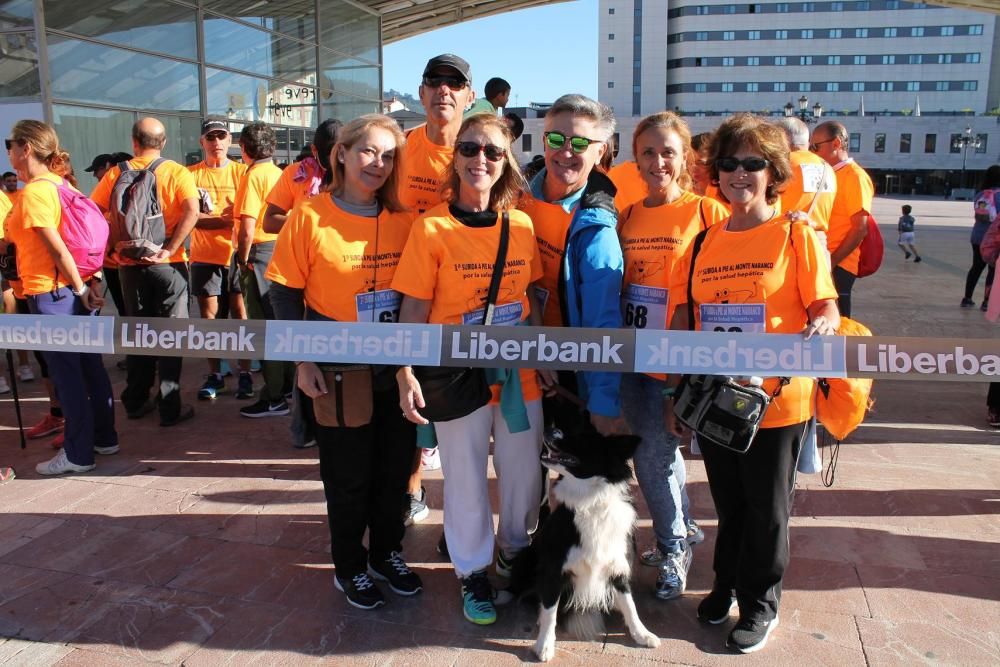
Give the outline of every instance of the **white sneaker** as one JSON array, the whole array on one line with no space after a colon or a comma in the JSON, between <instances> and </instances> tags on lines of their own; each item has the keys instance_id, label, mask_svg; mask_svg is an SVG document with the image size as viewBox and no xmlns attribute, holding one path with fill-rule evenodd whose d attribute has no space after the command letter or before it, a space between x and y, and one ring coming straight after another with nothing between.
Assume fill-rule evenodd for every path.
<instances>
[{"instance_id":1,"label":"white sneaker","mask_svg":"<svg viewBox=\"0 0 1000 667\"><path fill-rule=\"evenodd\" d=\"M69 461L65 453L65 449L60 449L54 458L36 466L36 472L43 475L56 475L68 473L76 473L89 472L95 468L97 464L85 465L76 465Z\"/></svg>"},{"instance_id":2,"label":"white sneaker","mask_svg":"<svg viewBox=\"0 0 1000 667\"><path fill-rule=\"evenodd\" d=\"M0 375L0 394L9 393L11 390L6 378L2 375Z\"/></svg>"},{"instance_id":3,"label":"white sneaker","mask_svg":"<svg viewBox=\"0 0 1000 667\"><path fill-rule=\"evenodd\" d=\"M423 448L421 454L421 471L431 471L441 469L441 463L438 447L432 448Z\"/></svg>"},{"instance_id":4,"label":"white sneaker","mask_svg":"<svg viewBox=\"0 0 1000 667\"><path fill-rule=\"evenodd\" d=\"M25 382L29 382L35 380L35 375L31 366L26 364L19 367L18 374L20 380Z\"/></svg>"},{"instance_id":5,"label":"white sneaker","mask_svg":"<svg viewBox=\"0 0 1000 667\"><path fill-rule=\"evenodd\" d=\"M96 454L105 455L113 455L119 453L121 447L118 445L96 446L95 444L93 450Z\"/></svg>"}]
</instances>

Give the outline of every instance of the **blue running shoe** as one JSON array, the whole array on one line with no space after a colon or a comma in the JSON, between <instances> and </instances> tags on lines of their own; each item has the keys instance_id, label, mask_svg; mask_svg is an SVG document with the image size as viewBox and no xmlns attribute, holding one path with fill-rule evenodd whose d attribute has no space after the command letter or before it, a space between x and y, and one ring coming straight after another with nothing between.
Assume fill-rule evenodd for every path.
<instances>
[{"instance_id":1,"label":"blue running shoe","mask_svg":"<svg viewBox=\"0 0 1000 667\"><path fill-rule=\"evenodd\" d=\"M494 623L497 618L496 609L493 602L495 594L484 569L473 573L462 580L463 612L466 619L471 622L478 625L489 625Z\"/></svg>"},{"instance_id":2,"label":"blue running shoe","mask_svg":"<svg viewBox=\"0 0 1000 667\"><path fill-rule=\"evenodd\" d=\"M209 373L206 377L205 381L199 390L197 396L199 400L211 400L216 398L218 394L225 389L225 383L223 377L219 374Z\"/></svg>"}]
</instances>

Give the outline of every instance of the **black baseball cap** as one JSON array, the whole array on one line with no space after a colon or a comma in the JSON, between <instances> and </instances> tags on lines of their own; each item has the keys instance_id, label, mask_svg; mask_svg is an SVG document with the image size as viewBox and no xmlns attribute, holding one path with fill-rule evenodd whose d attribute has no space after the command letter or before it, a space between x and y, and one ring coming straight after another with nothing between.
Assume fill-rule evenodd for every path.
<instances>
[{"instance_id":1,"label":"black baseball cap","mask_svg":"<svg viewBox=\"0 0 1000 667\"><path fill-rule=\"evenodd\" d=\"M202 123L201 130L201 136L204 136L209 133L215 131L223 131L228 133L229 131L227 124L221 120L215 119L207 119Z\"/></svg>"},{"instance_id":2,"label":"black baseball cap","mask_svg":"<svg viewBox=\"0 0 1000 667\"><path fill-rule=\"evenodd\" d=\"M110 163L114 163L114 156L110 154L100 154L92 160L92 164L83 171L89 172L95 172L96 170L106 166Z\"/></svg>"},{"instance_id":3,"label":"black baseball cap","mask_svg":"<svg viewBox=\"0 0 1000 667\"><path fill-rule=\"evenodd\" d=\"M471 83L471 68L468 62L458 56L451 54L443 54L430 59L427 63L423 72L423 77L429 76L436 69L440 67L449 67L457 71L467 82Z\"/></svg>"}]
</instances>

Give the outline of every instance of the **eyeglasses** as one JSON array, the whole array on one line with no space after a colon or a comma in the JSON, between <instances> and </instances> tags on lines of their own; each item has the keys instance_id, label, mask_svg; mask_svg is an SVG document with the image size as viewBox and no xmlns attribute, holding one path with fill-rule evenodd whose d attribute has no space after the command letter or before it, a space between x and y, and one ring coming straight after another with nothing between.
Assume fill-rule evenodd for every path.
<instances>
[{"instance_id":1,"label":"eyeglasses","mask_svg":"<svg viewBox=\"0 0 1000 667\"><path fill-rule=\"evenodd\" d=\"M453 91L458 91L463 89L468 85L467 81L460 77L443 75L437 76L423 77L423 85L433 88L438 88L443 84Z\"/></svg>"},{"instance_id":2,"label":"eyeglasses","mask_svg":"<svg viewBox=\"0 0 1000 667\"><path fill-rule=\"evenodd\" d=\"M483 145L473 142L463 141L456 143L456 150L462 156L468 158L474 158L481 152L485 155L486 159L492 162L498 162L504 158L506 154L505 149L495 145L489 144Z\"/></svg>"},{"instance_id":3,"label":"eyeglasses","mask_svg":"<svg viewBox=\"0 0 1000 667\"><path fill-rule=\"evenodd\" d=\"M724 172L734 172L741 165L746 172L757 172L765 169L770 164L768 160L761 158L753 157L745 158L741 160L734 157L725 157L716 159L715 164L719 171Z\"/></svg>"},{"instance_id":4,"label":"eyeglasses","mask_svg":"<svg viewBox=\"0 0 1000 667\"><path fill-rule=\"evenodd\" d=\"M228 132L218 131L214 131L204 135L205 139L210 141L215 140L221 141L226 139L228 135Z\"/></svg>"},{"instance_id":5,"label":"eyeglasses","mask_svg":"<svg viewBox=\"0 0 1000 667\"><path fill-rule=\"evenodd\" d=\"M809 150L812 152L816 152L821 145L835 141L838 137L833 137L823 141L812 143L809 146Z\"/></svg>"},{"instance_id":6,"label":"eyeglasses","mask_svg":"<svg viewBox=\"0 0 1000 667\"><path fill-rule=\"evenodd\" d=\"M580 154L586 151L592 143L606 143L601 140L597 140L579 136L568 137L560 132L551 131L543 134L547 147L556 150L562 149L568 140L573 153Z\"/></svg>"}]
</instances>

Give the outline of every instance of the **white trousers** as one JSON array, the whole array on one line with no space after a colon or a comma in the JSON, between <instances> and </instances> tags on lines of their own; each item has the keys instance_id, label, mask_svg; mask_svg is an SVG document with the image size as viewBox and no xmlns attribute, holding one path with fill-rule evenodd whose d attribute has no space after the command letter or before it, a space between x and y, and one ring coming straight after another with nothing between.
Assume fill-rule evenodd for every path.
<instances>
[{"instance_id":1,"label":"white trousers","mask_svg":"<svg viewBox=\"0 0 1000 667\"><path fill-rule=\"evenodd\" d=\"M514 434L510 433L498 405L487 405L460 419L435 423L444 480L444 530L450 556L458 577L463 578L492 564L495 541L506 556L512 556L529 544L529 533L536 528L542 485L540 456L543 419L541 400L526 402L530 430ZM494 438L494 467L498 479L499 501L499 523L495 538L487 475L491 432Z\"/></svg>"}]
</instances>

